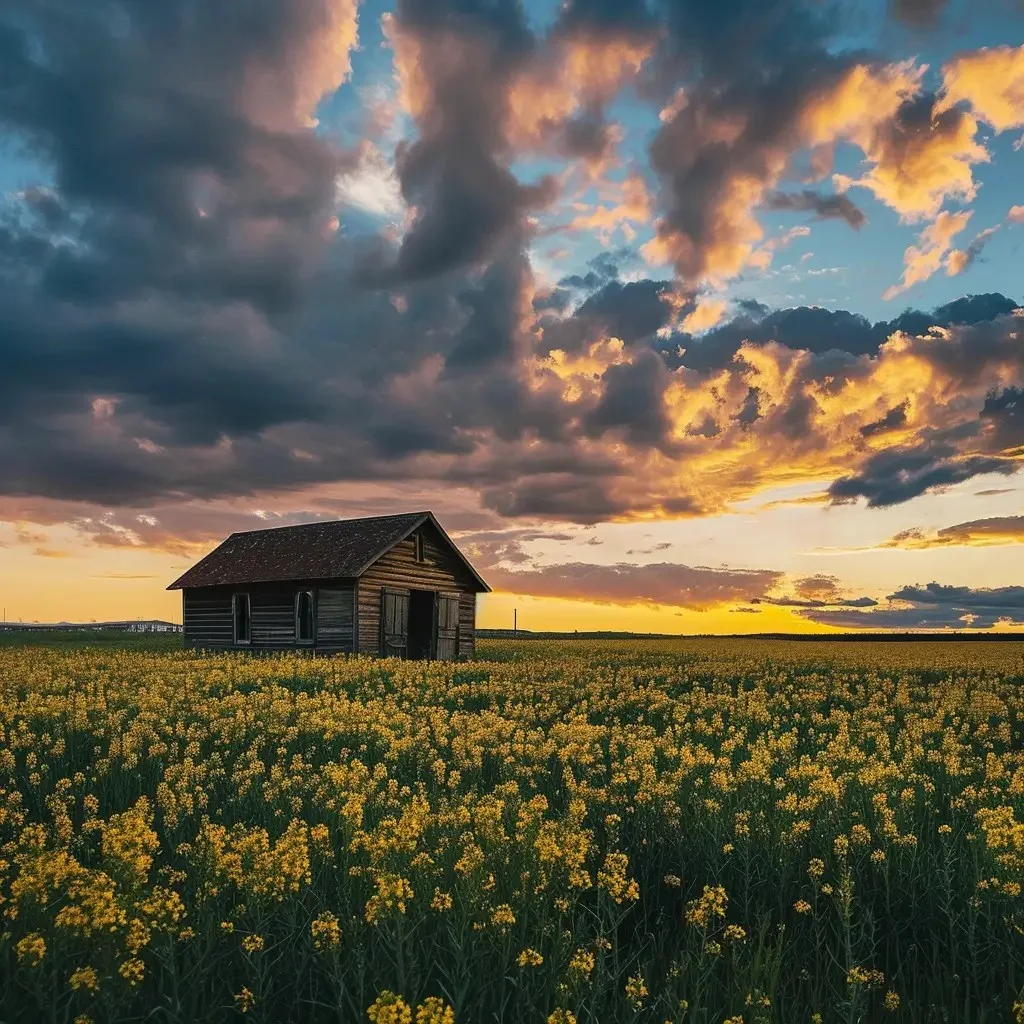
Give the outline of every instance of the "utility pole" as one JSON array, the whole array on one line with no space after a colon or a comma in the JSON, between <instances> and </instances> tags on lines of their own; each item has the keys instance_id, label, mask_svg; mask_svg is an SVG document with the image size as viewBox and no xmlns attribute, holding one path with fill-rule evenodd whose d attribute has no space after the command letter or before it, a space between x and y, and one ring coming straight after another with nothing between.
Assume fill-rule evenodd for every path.
<instances>
[{"instance_id":1,"label":"utility pole","mask_svg":"<svg viewBox=\"0 0 1024 1024\"><path fill-rule=\"evenodd\" d=\"M513 629L514 639L517 635L517 609L514 609L514 620Z\"/></svg>"}]
</instances>

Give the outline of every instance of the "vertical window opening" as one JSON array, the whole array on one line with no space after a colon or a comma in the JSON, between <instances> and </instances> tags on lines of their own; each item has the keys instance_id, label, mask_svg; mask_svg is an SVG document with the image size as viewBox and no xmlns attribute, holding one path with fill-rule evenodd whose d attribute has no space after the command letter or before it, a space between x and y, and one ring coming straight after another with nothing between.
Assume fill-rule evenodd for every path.
<instances>
[{"instance_id":1,"label":"vertical window opening","mask_svg":"<svg viewBox=\"0 0 1024 1024\"><path fill-rule=\"evenodd\" d=\"M422 534L418 533L413 535L414 555L415 561L420 562L424 562L424 556L423 539Z\"/></svg>"},{"instance_id":2,"label":"vertical window opening","mask_svg":"<svg viewBox=\"0 0 1024 1024\"><path fill-rule=\"evenodd\" d=\"M250 599L248 593L235 593L233 597L233 630L235 643L249 643L251 638L250 631L251 618L250 611Z\"/></svg>"},{"instance_id":3,"label":"vertical window opening","mask_svg":"<svg viewBox=\"0 0 1024 1024\"><path fill-rule=\"evenodd\" d=\"M296 596L296 617L295 634L298 642L309 642L313 640L314 629L313 596L312 591L299 591Z\"/></svg>"}]
</instances>

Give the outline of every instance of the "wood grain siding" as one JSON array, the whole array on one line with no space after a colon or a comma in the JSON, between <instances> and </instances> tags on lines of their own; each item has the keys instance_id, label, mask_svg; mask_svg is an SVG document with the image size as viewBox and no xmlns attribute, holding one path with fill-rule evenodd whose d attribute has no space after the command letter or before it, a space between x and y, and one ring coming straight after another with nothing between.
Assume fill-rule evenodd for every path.
<instances>
[{"instance_id":1,"label":"wood grain siding","mask_svg":"<svg viewBox=\"0 0 1024 1024\"><path fill-rule=\"evenodd\" d=\"M416 562L414 544L411 537L399 543L370 566L357 582L358 652L375 654L381 651L381 624L382 592L384 588L417 589L436 591L463 591L473 584L464 566L429 524L423 527L424 562ZM460 622L462 617L460 600Z\"/></svg>"},{"instance_id":2,"label":"wood grain siding","mask_svg":"<svg viewBox=\"0 0 1024 1024\"><path fill-rule=\"evenodd\" d=\"M354 585L337 584L333 586L318 588L316 601L317 649L344 652L353 651L354 627Z\"/></svg>"},{"instance_id":3,"label":"wood grain siding","mask_svg":"<svg viewBox=\"0 0 1024 1024\"><path fill-rule=\"evenodd\" d=\"M475 622L476 594L464 592L460 594L459 607L458 654L460 658L472 658L475 654Z\"/></svg>"},{"instance_id":4,"label":"wood grain siding","mask_svg":"<svg viewBox=\"0 0 1024 1024\"><path fill-rule=\"evenodd\" d=\"M351 652L353 648L354 585L352 581L342 580L321 584L309 581L184 589L183 594L183 616L185 641L189 646L260 650L322 650L326 652ZM313 590L316 642L297 643L295 633L295 597L300 590ZM245 645L233 643L232 596L236 592L250 594L251 642Z\"/></svg>"},{"instance_id":5,"label":"wood grain siding","mask_svg":"<svg viewBox=\"0 0 1024 1024\"><path fill-rule=\"evenodd\" d=\"M232 588L204 588L183 591L183 631L186 644L190 646L210 646L233 647Z\"/></svg>"}]
</instances>

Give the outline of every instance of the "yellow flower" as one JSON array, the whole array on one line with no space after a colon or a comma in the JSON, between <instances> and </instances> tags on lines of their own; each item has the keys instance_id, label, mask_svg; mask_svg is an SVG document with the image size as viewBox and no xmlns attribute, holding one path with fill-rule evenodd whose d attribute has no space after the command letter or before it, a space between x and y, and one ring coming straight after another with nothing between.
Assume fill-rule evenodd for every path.
<instances>
[{"instance_id":1,"label":"yellow flower","mask_svg":"<svg viewBox=\"0 0 1024 1024\"><path fill-rule=\"evenodd\" d=\"M438 997L432 996L426 999L417 1007L415 1015L415 1024L455 1024L455 1015L453 1009Z\"/></svg>"},{"instance_id":2,"label":"yellow flower","mask_svg":"<svg viewBox=\"0 0 1024 1024\"><path fill-rule=\"evenodd\" d=\"M256 1001L254 994L246 987L243 987L240 992L234 995L234 999L237 1009L243 1014L249 1013L255 1005Z\"/></svg>"},{"instance_id":3,"label":"yellow flower","mask_svg":"<svg viewBox=\"0 0 1024 1024\"><path fill-rule=\"evenodd\" d=\"M123 978L133 987L141 982L144 976L144 963L138 958L132 958L121 963L118 970L121 977Z\"/></svg>"},{"instance_id":4,"label":"yellow flower","mask_svg":"<svg viewBox=\"0 0 1024 1024\"><path fill-rule=\"evenodd\" d=\"M884 974L879 971L855 966L848 972L847 979L847 983L852 985L859 984L868 986L877 985L884 983Z\"/></svg>"},{"instance_id":5,"label":"yellow flower","mask_svg":"<svg viewBox=\"0 0 1024 1024\"><path fill-rule=\"evenodd\" d=\"M397 994L389 990L383 990L372 1005L367 1010L367 1015L372 1024L412 1024L413 1017L411 1007Z\"/></svg>"},{"instance_id":6,"label":"yellow flower","mask_svg":"<svg viewBox=\"0 0 1024 1024\"><path fill-rule=\"evenodd\" d=\"M570 960L568 965L570 972L582 976L589 976L595 967L595 957L593 953L584 949L577 949Z\"/></svg>"},{"instance_id":7,"label":"yellow flower","mask_svg":"<svg viewBox=\"0 0 1024 1024\"><path fill-rule=\"evenodd\" d=\"M446 912L451 910L453 906L453 901L451 895L436 888L430 905L432 909L438 912Z\"/></svg>"},{"instance_id":8,"label":"yellow flower","mask_svg":"<svg viewBox=\"0 0 1024 1024\"><path fill-rule=\"evenodd\" d=\"M93 1018L86 1014L78 1014L74 1019L73 1024L94 1024Z\"/></svg>"},{"instance_id":9,"label":"yellow flower","mask_svg":"<svg viewBox=\"0 0 1024 1024\"><path fill-rule=\"evenodd\" d=\"M507 904L502 904L494 909L491 915L491 924L502 929L512 926L516 923L516 918L511 907Z\"/></svg>"},{"instance_id":10,"label":"yellow flower","mask_svg":"<svg viewBox=\"0 0 1024 1024\"><path fill-rule=\"evenodd\" d=\"M97 973L93 967L89 966L83 966L75 970L71 975L69 979L70 986L74 991L84 988L91 992L96 992L99 988L99 982Z\"/></svg>"},{"instance_id":11,"label":"yellow flower","mask_svg":"<svg viewBox=\"0 0 1024 1024\"><path fill-rule=\"evenodd\" d=\"M261 935L255 934L249 934L242 940L242 948L248 953L255 953L263 950L265 946L265 940Z\"/></svg>"},{"instance_id":12,"label":"yellow flower","mask_svg":"<svg viewBox=\"0 0 1024 1024\"><path fill-rule=\"evenodd\" d=\"M672 874L665 875L663 880L666 885L671 887L678 888L682 885L682 881L679 876Z\"/></svg>"},{"instance_id":13,"label":"yellow flower","mask_svg":"<svg viewBox=\"0 0 1024 1024\"><path fill-rule=\"evenodd\" d=\"M517 964L521 967L540 967L543 963L543 957L537 950L530 948L526 948L517 956Z\"/></svg>"},{"instance_id":14,"label":"yellow flower","mask_svg":"<svg viewBox=\"0 0 1024 1024\"><path fill-rule=\"evenodd\" d=\"M649 993L642 975L638 974L629 978L625 987L625 993L632 1007L636 1010L642 1008L644 999Z\"/></svg>"},{"instance_id":15,"label":"yellow flower","mask_svg":"<svg viewBox=\"0 0 1024 1024\"><path fill-rule=\"evenodd\" d=\"M45 940L37 933L32 933L19 940L16 946L16 954L19 962L24 963L31 967L37 966L46 955L47 948Z\"/></svg>"},{"instance_id":16,"label":"yellow flower","mask_svg":"<svg viewBox=\"0 0 1024 1024\"><path fill-rule=\"evenodd\" d=\"M323 912L311 922L311 934L315 947L321 951L335 948L340 944L341 932L337 916L330 912Z\"/></svg>"},{"instance_id":17,"label":"yellow flower","mask_svg":"<svg viewBox=\"0 0 1024 1024\"><path fill-rule=\"evenodd\" d=\"M797 901L793 904L793 908L797 913L802 914L809 913L812 909L811 904L802 899Z\"/></svg>"},{"instance_id":18,"label":"yellow flower","mask_svg":"<svg viewBox=\"0 0 1024 1024\"><path fill-rule=\"evenodd\" d=\"M691 901L687 905L685 918L688 923L704 928L716 917L721 918L725 916L728 899L726 891L721 885L713 887L705 885L701 897Z\"/></svg>"},{"instance_id":19,"label":"yellow flower","mask_svg":"<svg viewBox=\"0 0 1024 1024\"><path fill-rule=\"evenodd\" d=\"M723 931L723 937L729 941L738 942L742 942L746 940L747 936L747 932L742 926L735 924L728 924Z\"/></svg>"},{"instance_id":20,"label":"yellow flower","mask_svg":"<svg viewBox=\"0 0 1024 1024\"><path fill-rule=\"evenodd\" d=\"M547 1017L547 1024L577 1024L577 1019L573 1012L564 1008L557 1009Z\"/></svg>"},{"instance_id":21,"label":"yellow flower","mask_svg":"<svg viewBox=\"0 0 1024 1024\"><path fill-rule=\"evenodd\" d=\"M883 1005L885 1009L890 1012L894 1012L900 1007L900 996L894 991L887 991L883 999Z\"/></svg>"}]
</instances>

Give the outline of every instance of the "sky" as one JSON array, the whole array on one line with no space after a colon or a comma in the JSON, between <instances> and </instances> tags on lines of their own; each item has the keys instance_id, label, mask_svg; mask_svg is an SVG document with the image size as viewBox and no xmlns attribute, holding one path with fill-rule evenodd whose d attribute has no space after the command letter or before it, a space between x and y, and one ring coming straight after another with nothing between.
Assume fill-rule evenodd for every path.
<instances>
[{"instance_id":1,"label":"sky","mask_svg":"<svg viewBox=\"0 0 1024 1024\"><path fill-rule=\"evenodd\" d=\"M478 605L479 625L533 629L623 629L671 633L1024 628L1024 511L1018 474L1024 449L1024 69L1024 5L1018 0L530 0L259 0L223 5L192 0L7 0L0 12L0 605L8 622L180 616L180 594L164 587L232 531L430 508L493 588Z\"/></svg>"}]
</instances>

